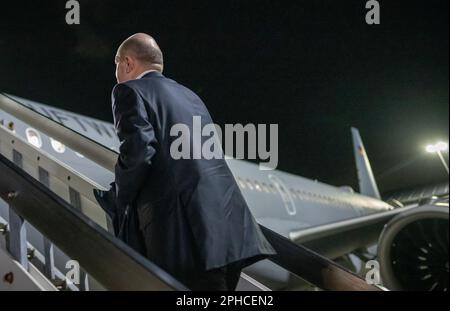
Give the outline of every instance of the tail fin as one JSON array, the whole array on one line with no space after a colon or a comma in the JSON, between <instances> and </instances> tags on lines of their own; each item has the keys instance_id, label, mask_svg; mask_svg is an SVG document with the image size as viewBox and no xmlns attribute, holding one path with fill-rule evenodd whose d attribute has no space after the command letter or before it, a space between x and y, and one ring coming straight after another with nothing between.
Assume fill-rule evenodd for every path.
<instances>
[{"instance_id":1,"label":"tail fin","mask_svg":"<svg viewBox=\"0 0 450 311\"><path fill-rule=\"evenodd\" d=\"M359 189L361 194L379 199L381 199L378 187L376 183L370 163L360 135L359 130L355 128L351 128L353 140L355 160L356 161L357 171L359 182Z\"/></svg>"}]
</instances>

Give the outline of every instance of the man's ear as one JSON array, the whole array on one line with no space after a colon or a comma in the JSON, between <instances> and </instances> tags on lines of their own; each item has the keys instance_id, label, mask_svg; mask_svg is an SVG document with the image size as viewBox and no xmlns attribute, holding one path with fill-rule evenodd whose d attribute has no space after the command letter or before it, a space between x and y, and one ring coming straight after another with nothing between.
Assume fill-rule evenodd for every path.
<instances>
[{"instance_id":1,"label":"man's ear","mask_svg":"<svg viewBox=\"0 0 450 311\"><path fill-rule=\"evenodd\" d=\"M134 67L135 65L133 60L127 56L125 58L126 69L126 73L128 74L134 70Z\"/></svg>"}]
</instances>

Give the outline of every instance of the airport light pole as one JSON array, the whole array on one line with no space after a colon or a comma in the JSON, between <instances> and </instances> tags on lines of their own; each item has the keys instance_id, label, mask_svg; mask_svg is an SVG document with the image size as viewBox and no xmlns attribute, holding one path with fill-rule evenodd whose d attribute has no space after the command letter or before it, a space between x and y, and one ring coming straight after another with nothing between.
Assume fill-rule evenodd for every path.
<instances>
[{"instance_id":1,"label":"airport light pole","mask_svg":"<svg viewBox=\"0 0 450 311\"><path fill-rule=\"evenodd\" d=\"M429 145L426 147L426 151L429 153L434 153L438 155L447 173L448 175L449 173L449 167L447 163L444 158L443 154L441 153L448 151L449 146L448 143L443 142L439 142L433 145Z\"/></svg>"}]
</instances>

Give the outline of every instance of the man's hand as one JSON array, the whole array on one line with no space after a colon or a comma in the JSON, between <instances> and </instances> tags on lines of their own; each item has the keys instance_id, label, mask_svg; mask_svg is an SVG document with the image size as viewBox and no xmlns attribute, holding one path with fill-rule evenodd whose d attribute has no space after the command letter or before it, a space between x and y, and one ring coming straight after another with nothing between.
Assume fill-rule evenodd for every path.
<instances>
[{"instance_id":1,"label":"man's hand","mask_svg":"<svg viewBox=\"0 0 450 311\"><path fill-rule=\"evenodd\" d=\"M107 191L102 190L93 188L93 192L95 197L97 201L108 216L112 219L116 214L117 213L115 201L116 194L115 193L115 182L110 183L110 189Z\"/></svg>"},{"instance_id":2,"label":"man's hand","mask_svg":"<svg viewBox=\"0 0 450 311\"><path fill-rule=\"evenodd\" d=\"M117 236L119 232L119 228L123 218L123 212L118 211L116 201L115 181L110 184L110 189L107 191L93 188L93 193L96 199L100 206L110 218L113 225L114 230L114 234Z\"/></svg>"}]
</instances>

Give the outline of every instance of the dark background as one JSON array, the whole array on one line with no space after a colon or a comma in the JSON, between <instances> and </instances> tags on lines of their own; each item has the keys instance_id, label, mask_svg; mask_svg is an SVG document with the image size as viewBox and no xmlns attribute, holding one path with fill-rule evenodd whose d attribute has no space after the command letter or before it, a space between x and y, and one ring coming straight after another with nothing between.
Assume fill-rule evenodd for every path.
<instances>
[{"instance_id":1,"label":"dark background","mask_svg":"<svg viewBox=\"0 0 450 311\"><path fill-rule=\"evenodd\" d=\"M424 146L439 139L448 141L448 4L449 0L381 0L381 25L370 26L365 23L365 0L227 1L107 1L81 0L81 25L65 24L65 1L18 1L14 4L0 3L0 91L9 93L111 122L110 92L115 83L114 55L120 42L135 32L145 32L155 36L165 55L165 74L197 92L205 101L216 123L279 123L279 169L336 185L357 185L349 126L359 127L381 190L387 191L445 181L448 177L437 157L423 153Z\"/></svg>"}]
</instances>

